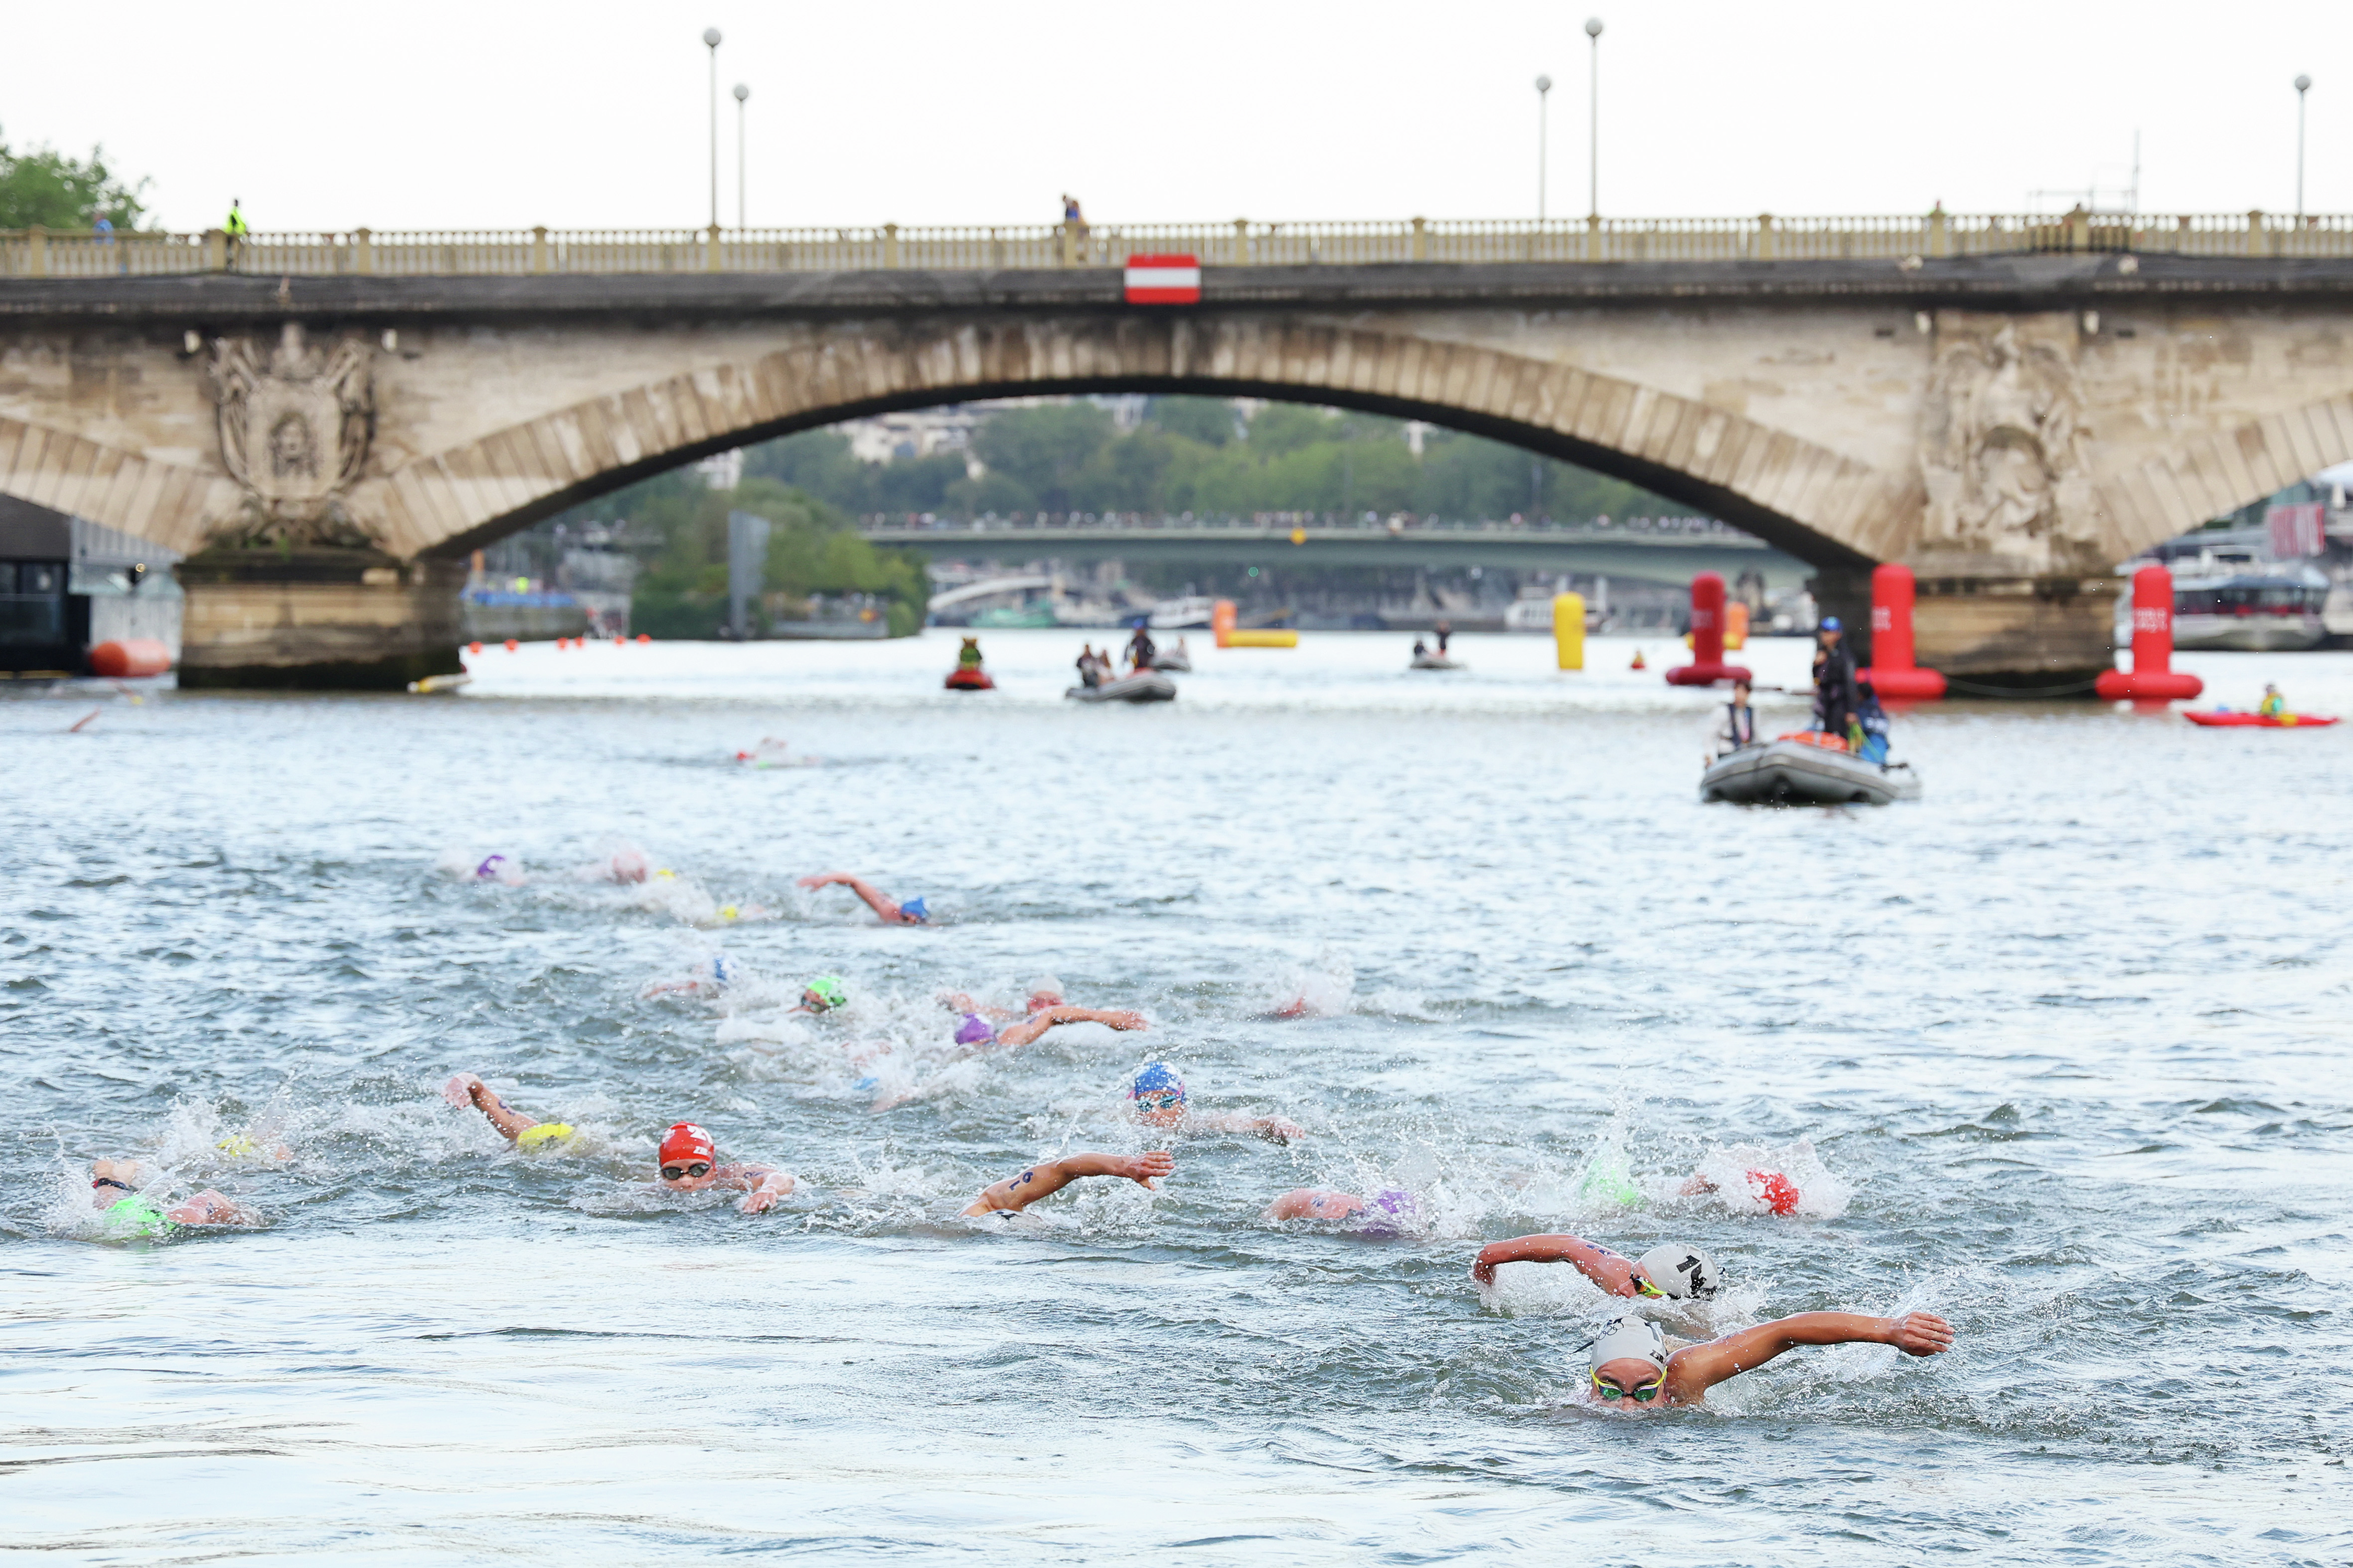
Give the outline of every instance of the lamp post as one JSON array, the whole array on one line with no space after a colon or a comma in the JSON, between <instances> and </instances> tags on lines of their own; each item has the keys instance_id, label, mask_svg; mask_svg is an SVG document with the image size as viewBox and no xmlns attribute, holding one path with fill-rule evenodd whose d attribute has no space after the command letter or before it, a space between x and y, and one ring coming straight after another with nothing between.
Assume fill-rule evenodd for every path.
<instances>
[{"instance_id":1,"label":"lamp post","mask_svg":"<svg viewBox=\"0 0 2353 1568\"><path fill-rule=\"evenodd\" d=\"M745 157L745 105L749 96L748 86L739 83L733 89L733 95L738 106L739 230L749 227L747 218Z\"/></svg>"},{"instance_id":2,"label":"lamp post","mask_svg":"<svg viewBox=\"0 0 2353 1568\"><path fill-rule=\"evenodd\" d=\"M1541 74L1535 79L1535 86L1539 96L1539 144L1538 148L1539 184L1538 218L1542 222L1546 215L1547 182L1546 168L1548 94L1553 82L1548 75Z\"/></svg>"},{"instance_id":3,"label":"lamp post","mask_svg":"<svg viewBox=\"0 0 2353 1568\"><path fill-rule=\"evenodd\" d=\"M1598 52L1599 39L1604 29L1602 20L1593 16L1585 23L1584 29L1592 45L1589 88L1589 219L1598 219Z\"/></svg>"},{"instance_id":4,"label":"lamp post","mask_svg":"<svg viewBox=\"0 0 2353 1568\"><path fill-rule=\"evenodd\" d=\"M2304 216L2304 190L2306 129L2306 96L2311 85L2309 74L2298 74L2293 82L2298 96L2298 145L2296 173L2296 192L2295 209L2298 226L2302 226Z\"/></svg>"},{"instance_id":5,"label":"lamp post","mask_svg":"<svg viewBox=\"0 0 2353 1568\"><path fill-rule=\"evenodd\" d=\"M716 51L722 40L722 33L715 27L707 27L702 37L709 50L710 68L710 226L715 230L719 226L719 209L717 153L717 122Z\"/></svg>"}]
</instances>

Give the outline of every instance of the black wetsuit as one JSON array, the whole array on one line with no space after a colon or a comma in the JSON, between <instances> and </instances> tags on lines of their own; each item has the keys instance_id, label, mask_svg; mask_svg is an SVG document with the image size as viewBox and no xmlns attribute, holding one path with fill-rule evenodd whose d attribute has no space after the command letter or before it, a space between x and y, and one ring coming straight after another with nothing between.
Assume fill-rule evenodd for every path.
<instances>
[{"instance_id":1,"label":"black wetsuit","mask_svg":"<svg viewBox=\"0 0 2353 1568\"><path fill-rule=\"evenodd\" d=\"M1817 730L1846 738L1856 702L1856 671L1852 658L1842 639L1838 645L1825 648L1822 665L1817 675L1815 711Z\"/></svg>"}]
</instances>

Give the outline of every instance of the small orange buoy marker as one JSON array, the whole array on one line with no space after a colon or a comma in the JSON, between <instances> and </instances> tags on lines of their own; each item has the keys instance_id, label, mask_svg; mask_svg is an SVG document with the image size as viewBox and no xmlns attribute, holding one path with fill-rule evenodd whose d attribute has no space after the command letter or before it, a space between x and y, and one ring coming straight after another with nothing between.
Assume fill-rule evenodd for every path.
<instances>
[{"instance_id":1,"label":"small orange buoy marker","mask_svg":"<svg viewBox=\"0 0 2353 1568\"><path fill-rule=\"evenodd\" d=\"M470 642L467 646L467 651L472 655L479 655L482 652L483 645L478 640Z\"/></svg>"},{"instance_id":2,"label":"small orange buoy marker","mask_svg":"<svg viewBox=\"0 0 2353 1568\"><path fill-rule=\"evenodd\" d=\"M2105 670L2096 678L2094 689L2100 700L2163 701L2194 699L2202 693L2203 681L2196 675L2170 670L2173 589L2169 570L2162 564L2150 564L2136 574L2133 582L2133 670Z\"/></svg>"},{"instance_id":3,"label":"small orange buoy marker","mask_svg":"<svg viewBox=\"0 0 2353 1568\"><path fill-rule=\"evenodd\" d=\"M1915 666L1914 608L1917 585L1910 567L1892 563L1876 566L1873 575L1872 665L1867 673L1874 692L1883 699L1941 699L1947 692L1947 679L1941 673Z\"/></svg>"},{"instance_id":4,"label":"small orange buoy marker","mask_svg":"<svg viewBox=\"0 0 2353 1568\"><path fill-rule=\"evenodd\" d=\"M1750 679L1749 669L1724 663L1725 584L1719 574L1701 571L1693 577L1691 590L1691 616L1694 663L1665 671L1666 681L1681 686L1710 686L1722 679Z\"/></svg>"},{"instance_id":5,"label":"small orange buoy marker","mask_svg":"<svg viewBox=\"0 0 2353 1568\"><path fill-rule=\"evenodd\" d=\"M627 640L625 637L617 635L612 639L613 646L617 647L624 647Z\"/></svg>"},{"instance_id":6,"label":"small orange buoy marker","mask_svg":"<svg viewBox=\"0 0 2353 1568\"><path fill-rule=\"evenodd\" d=\"M503 645L507 652L513 653L519 651L519 643L517 639L508 637Z\"/></svg>"},{"instance_id":7,"label":"small orange buoy marker","mask_svg":"<svg viewBox=\"0 0 2353 1568\"><path fill-rule=\"evenodd\" d=\"M640 633L635 637L636 642L641 645L649 644L653 640L649 634Z\"/></svg>"},{"instance_id":8,"label":"small orange buoy marker","mask_svg":"<svg viewBox=\"0 0 2353 1568\"><path fill-rule=\"evenodd\" d=\"M1648 668L1646 659L1643 652L1639 647L1634 653L1629 668L1632 670L1642 670Z\"/></svg>"}]
</instances>

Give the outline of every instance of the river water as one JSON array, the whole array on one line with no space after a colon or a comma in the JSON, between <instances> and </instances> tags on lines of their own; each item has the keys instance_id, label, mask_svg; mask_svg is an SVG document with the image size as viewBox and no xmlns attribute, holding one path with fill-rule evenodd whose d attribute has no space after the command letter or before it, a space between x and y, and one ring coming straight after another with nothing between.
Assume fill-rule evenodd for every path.
<instances>
[{"instance_id":1,"label":"river water","mask_svg":"<svg viewBox=\"0 0 2353 1568\"><path fill-rule=\"evenodd\" d=\"M1831 1562L2343 1563L2353 1551L2347 971L2352 731L2200 731L2169 714L1956 702L1899 721L1926 798L1886 810L1755 811L1695 803L1704 695L1670 690L1603 639L1585 674L1556 674L1544 638L1463 637L1464 673L1407 673L1403 637L1312 633L1297 651L1206 649L1175 704L1104 710L1060 701L1076 635L986 634L997 693L941 693L953 635L884 645L492 648L460 697L30 696L0 700L7 881L0 899L0 1045L14 1089L0 1122L0 1553L49 1561L649 1563L742 1553L993 1563ZM1796 1352L1719 1389L1708 1408L1629 1418L1578 1405L1579 1343L1610 1311L1567 1268L1510 1265L1484 1300L1465 1271L1481 1241L1541 1229L1712 1249L1732 1284L1672 1331L1692 1337L1800 1310L1937 1310L1958 1331L1952 1354L1917 1363L1874 1346ZM1146 1056L1176 1065L1199 1108L1291 1116L1299 1143L1191 1136L1163 1191L1083 1182L1010 1224L954 1217L978 1188L1044 1155L1162 1146L1124 1118L1126 1079ZM255 1209L259 1228L125 1243L91 1226L87 1161L141 1156L161 1194L216 1187ZM1015 1055L952 1060L944 988L1013 1005L1044 973L1079 1003L1142 1009L1147 1035L1077 1025ZM803 1184L770 1215L649 1184L653 1142L681 1118ZM2184 657L2236 704L2275 679L2306 708L2353 711L2353 655ZM1261 1220L1271 1196L1306 1184L1415 1193L1416 1223L1390 1237ZM437 1091L459 1068L581 1133L568 1153L522 1155ZM796 874L845 868L931 905L932 929L882 929L844 892L802 893ZM810 1026L777 1010L813 973L841 975L853 1006ZM1741 1170L1788 1171L1799 1212L1752 1213ZM634 846L671 876L619 886L580 870ZM1767 681L1801 675L1800 643L1749 650ZM1725 1174L1736 1197L1677 1195L1697 1169ZM645 993L713 972L728 991ZM737 762L773 737L794 766ZM521 881L469 879L496 852Z\"/></svg>"}]
</instances>

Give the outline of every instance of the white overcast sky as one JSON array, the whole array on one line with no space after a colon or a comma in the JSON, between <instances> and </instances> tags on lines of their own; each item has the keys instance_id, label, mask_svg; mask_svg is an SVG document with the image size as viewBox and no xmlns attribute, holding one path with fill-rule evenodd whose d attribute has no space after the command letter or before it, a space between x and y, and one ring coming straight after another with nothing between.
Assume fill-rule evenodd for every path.
<instances>
[{"instance_id":1,"label":"white overcast sky","mask_svg":"<svg viewBox=\"0 0 2353 1568\"><path fill-rule=\"evenodd\" d=\"M153 222L186 229L214 225L236 195L257 228L668 226L708 221L705 26L721 27L720 87L750 86L750 217L754 225L1051 222L1068 189L1095 221L1520 216L1535 208L1536 74L1552 74L1551 211L1586 208L1588 14L1601 15L1601 208L1618 215L1815 214L2023 210L2031 189L2124 185L2139 130L2143 211L2287 211L2294 203L2296 73L2311 74L2307 210L2353 212L2353 2L2100 0L1908 5L1873 0L1770 5L1753 0L1456 0L1451 5L1317 0L868 0L831 4L397 0L382 5L129 0L92 8L14 0L0 25L0 133L11 146L104 147L121 170L152 176ZM723 100L723 221L736 222L733 101Z\"/></svg>"}]
</instances>

